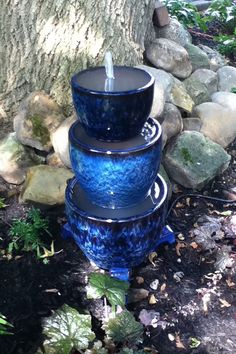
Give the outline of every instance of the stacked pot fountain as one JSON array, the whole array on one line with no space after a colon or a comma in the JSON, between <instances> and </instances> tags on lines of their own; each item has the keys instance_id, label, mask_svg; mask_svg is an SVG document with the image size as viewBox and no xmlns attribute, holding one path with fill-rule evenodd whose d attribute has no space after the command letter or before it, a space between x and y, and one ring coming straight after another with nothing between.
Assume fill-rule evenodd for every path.
<instances>
[{"instance_id":1,"label":"stacked pot fountain","mask_svg":"<svg viewBox=\"0 0 236 354\"><path fill-rule=\"evenodd\" d=\"M76 176L68 184L66 191L66 211L68 222L64 228L64 235L73 237L76 243L89 259L102 268L107 269L114 275L123 279L127 279L129 269L141 263L149 253L156 249L157 245L165 241L174 242L173 236L165 227L165 217L167 190L166 183L158 173L161 159L161 127L155 119L149 118L153 97L154 79L149 73L137 68L118 66L114 67L108 63L108 67L97 67L82 71L72 77L71 81L73 101L79 119L71 127L69 133L71 165Z\"/></svg>"}]
</instances>

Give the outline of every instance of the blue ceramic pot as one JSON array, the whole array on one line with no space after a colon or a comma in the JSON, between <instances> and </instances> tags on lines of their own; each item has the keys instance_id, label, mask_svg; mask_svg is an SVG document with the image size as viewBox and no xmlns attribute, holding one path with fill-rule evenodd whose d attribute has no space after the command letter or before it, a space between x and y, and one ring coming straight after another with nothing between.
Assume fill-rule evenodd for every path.
<instances>
[{"instance_id":1,"label":"blue ceramic pot","mask_svg":"<svg viewBox=\"0 0 236 354\"><path fill-rule=\"evenodd\" d=\"M71 81L72 95L74 105L77 115L87 134L97 139L109 141L119 141L131 138L139 134L150 113L153 101L154 79L150 74L143 70L137 68L121 66L114 67L114 73L115 79L110 81L106 80L105 67L98 67L82 71L72 77Z\"/></svg>"},{"instance_id":2,"label":"blue ceramic pot","mask_svg":"<svg viewBox=\"0 0 236 354\"><path fill-rule=\"evenodd\" d=\"M99 206L113 208L119 208L134 205L145 198L151 186L154 182L159 169L161 158L161 128L159 124L156 120L149 118L148 122L146 122L141 134L135 138L129 140L125 142L115 143L102 142L93 138L89 138L81 126L80 122L75 122L70 129L69 133L70 149L70 157L73 170L79 183L91 201Z\"/></svg>"},{"instance_id":3,"label":"blue ceramic pot","mask_svg":"<svg viewBox=\"0 0 236 354\"><path fill-rule=\"evenodd\" d=\"M138 265L143 262L146 256L156 249L165 221L166 205L167 187L165 182L162 177L158 176L155 183L150 190L150 193L144 202L135 207L115 210L101 208L92 204L87 198L76 179L70 180L67 187L65 201L67 218L75 241L88 258L98 266L105 269L120 268L130 268Z\"/></svg>"}]
</instances>

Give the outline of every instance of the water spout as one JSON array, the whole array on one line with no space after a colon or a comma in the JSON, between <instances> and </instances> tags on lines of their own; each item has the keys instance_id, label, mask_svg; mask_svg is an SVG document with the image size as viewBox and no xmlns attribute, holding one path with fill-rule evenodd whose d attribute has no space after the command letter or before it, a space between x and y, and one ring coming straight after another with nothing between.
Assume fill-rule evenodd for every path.
<instances>
[{"instance_id":1,"label":"water spout","mask_svg":"<svg viewBox=\"0 0 236 354\"><path fill-rule=\"evenodd\" d=\"M115 80L114 74L114 70L113 66L112 55L110 51L109 51L105 53L105 69L107 78L105 81L105 90L106 92L113 91L114 87L114 78Z\"/></svg>"}]
</instances>

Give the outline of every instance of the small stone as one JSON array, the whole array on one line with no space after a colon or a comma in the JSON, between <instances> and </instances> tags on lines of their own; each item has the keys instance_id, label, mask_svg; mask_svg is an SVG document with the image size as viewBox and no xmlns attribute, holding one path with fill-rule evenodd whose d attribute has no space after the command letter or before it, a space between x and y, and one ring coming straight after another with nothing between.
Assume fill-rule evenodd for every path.
<instances>
[{"instance_id":1,"label":"small stone","mask_svg":"<svg viewBox=\"0 0 236 354\"><path fill-rule=\"evenodd\" d=\"M156 279L154 281L150 283L150 288L154 290L158 290L157 289L159 285L159 281L160 280Z\"/></svg>"},{"instance_id":2,"label":"small stone","mask_svg":"<svg viewBox=\"0 0 236 354\"><path fill-rule=\"evenodd\" d=\"M181 263L182 262L180 257L179 259L178 257L177 262L177 263Z\"/></svg>"},{"instance_id":3,"label":"small stone","mask_svg":"<svg viewBox=\"0 0 236 354\"><path fill-rule=\"evenodd\" d=\"M136 282L139 284L143 284L144 282L144 278L140 276L137 276L136 278Z\"/></svg>"},{"instance_id":4,"label":"small stone","mask_svg":"<svg viewBox=\"0 0 236 354\"><path fill-rule=\"evenodd\" d=\"M162 27L168 25L170 21L170 17L167 8L161 1L157 0L155 3L155 7L153 17L153 24L159 27Z\"/></svg>"},{"instance_id":5,"label":"small stone","mask_svg":"<svg viewBox=\"0 0 236 354\"><path fill-rule=\"evenodd\" d=\"M143 288L139 289L131 289L130 293L128 295L128 303L134 303L139 302L147 298L149 294L149 291Z\"/></svg>"},{"instance_id":6,"label":"small stone","mask_svg":"<svg viewBox=\"0 0 236 354\"><path fill-rule=\"evenodd\" d=\"M180 282L184 276L184 273L182 271L174 273L173 278L175 280L178 282Z\"/></svg>"},{"instance_id":7,"label":"small stone","mask_svg":"<svg viewBox=\"0 0 236 354\"><path fill-rule=\"evenodd\" d=\"M169 333L168 335L168 339L172 342L175 340L175 336L173 334Z\"/></svg>"},{"instance_id":8,"label":"small stone","mask_svg":"<svg viewBox=\"0 0 236 354\"><path fill-rule=\"evenodd\" d=\"M179 240L183 241L184 239L185 241L185 238L183 234L181 233L179 234L177 235L179 236L177 236Z\"/></svg>"}]
</instances>

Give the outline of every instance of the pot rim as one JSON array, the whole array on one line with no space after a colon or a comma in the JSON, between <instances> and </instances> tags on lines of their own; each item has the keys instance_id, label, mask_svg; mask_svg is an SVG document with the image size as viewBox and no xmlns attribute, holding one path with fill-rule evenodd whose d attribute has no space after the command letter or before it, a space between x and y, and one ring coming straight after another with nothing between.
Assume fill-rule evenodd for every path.
<instances>
[{"instance_id":1,"label":"pot rim","mask_svg":"<svg viewBox=\"0 0 236 354\"><path fill-rule=\"evenodd\" d=\"M109 97L122 96L130 95L139 93L144 91L153 85L154 85L155 79L153 75L151 73L144 70L143 69L129 66L121 66L115 65L114 68L127 68L131 70L144 72L150 78L146 85L143 86L133 90L121 91L113 91L111 92L103 91L88 89L84 87L79 85L76 81L78 75L84 73L88 71L94 71L103 68L105 69L105 66L100 66L89 68L86 69L74 74L71 79L71 85L73 89L79 90L83 92L84 93L91 95L96 95Z\"/></svg>"},{"instance_id":2,"label":"pot rim","mask_svg":"<svg viewBox=\"0 0 236 354\"><path fill-rule=\"evenodd\" d=\"M76 207L72 200L72 192L74 187L77 182L75 177L69 180L66 190L66 194L65 203L69 205L70 210L83 217L87 219L108 224L123 223L133 222L147 217L152 214L159 209L163 205L167 198L167 194L168 192L167 188L167 184L164 179L159 173L156 178L155 183L157 183L159 188L159 194L156 200L155 206L150 208L146 211L136 215L125 218L105 218L94 215L89 214L88 212ZM121 208L125 210L127 208ZM103 209L105 208L99 207Z\"/></svg>"},{"instance_id":3,"label":"pot rim","mask_svg":"<svg viewBox=\"0 0 236 354\"><path fill-rule=\"evenodd\" d=\"M91 146L91 143L87 143L83 142L76 137L74 132L78 125L81 127L79 128L84 130L81 122L77 121L73 123L69 130L69 144L78 148L86 151L92 153L107 155L126 155L144 150L152 146L161 139L162 133L162 129L160 123L156 119L149 117L147 123L151 124L151 127L155 127L156 130L150 140L142 144L126 148L126 149L122 148L124 141L115 142L103 141L99 141L93 137L95 143L100 143L104 144L104 147ZM114 148L114 144L121 145L120 148ZM136 137L129 139L130 143Z\"/></svg>"}]
</instances>

